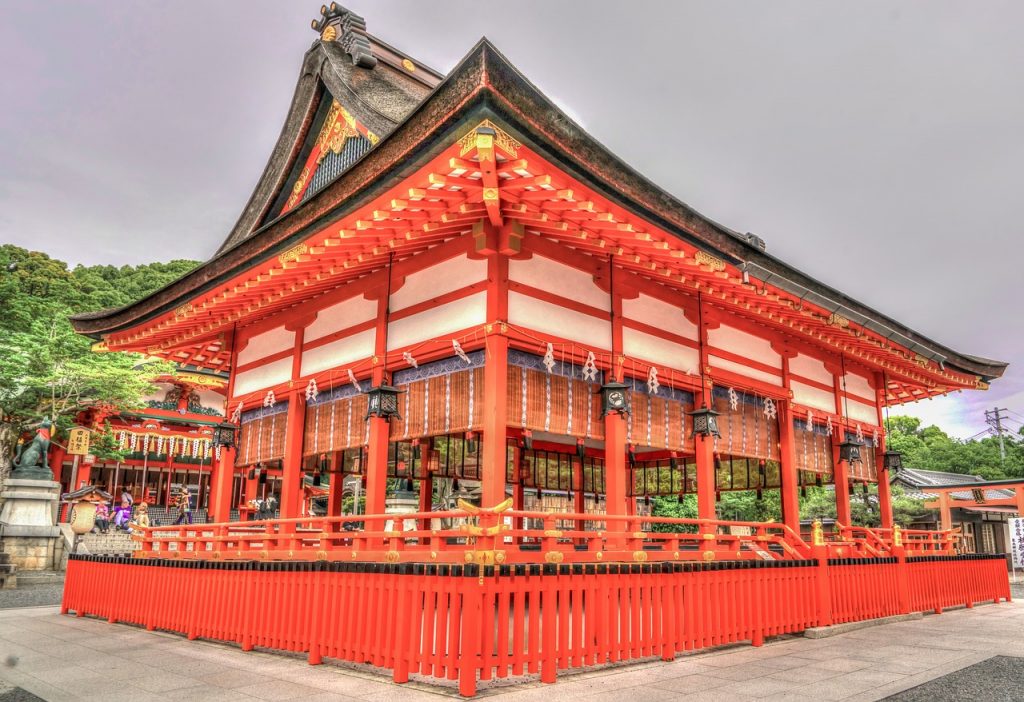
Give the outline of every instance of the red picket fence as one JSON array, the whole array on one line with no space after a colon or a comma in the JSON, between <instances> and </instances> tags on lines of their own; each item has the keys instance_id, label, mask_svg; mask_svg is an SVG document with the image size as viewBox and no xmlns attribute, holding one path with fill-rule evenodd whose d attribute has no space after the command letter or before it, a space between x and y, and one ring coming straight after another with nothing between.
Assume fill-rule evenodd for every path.
<instances>
[{"instance_id":1,"label":"red picket fence","mask_svg":"<svg viewBox=\"0 0 1024 702\"><path fill-rule=\"evenodd\" d=\"M864 559L846 558L828 560L828 574L831 596L831 617L834 624L891 616L907 611L901 608L898 581L900 565L898 559L894 558L868 558Z\"/></svg>"},{"instance_id":2,"label":"red picket fence","mask_svg":"<svg viewBox=\"0 0 1024 702\"><path fill-rule=\"evenodd\" d=\"M62 609L187 635L237 643L246 651L255 646L308 653L310 664L327 657L391 669L395 680L403 683L413 674L458 680L461 694L473 695L478 681L533 672L554 683L558 670L656 656L669 660L678 652L743 641L760 645L764 638L820 625L871 618L918 609L934 609L1010 597L1003 557L895 558L626 563L567 563L476 565L326 561L236 561L72 556L69 560Z\"/></svg>"}]
</instances>

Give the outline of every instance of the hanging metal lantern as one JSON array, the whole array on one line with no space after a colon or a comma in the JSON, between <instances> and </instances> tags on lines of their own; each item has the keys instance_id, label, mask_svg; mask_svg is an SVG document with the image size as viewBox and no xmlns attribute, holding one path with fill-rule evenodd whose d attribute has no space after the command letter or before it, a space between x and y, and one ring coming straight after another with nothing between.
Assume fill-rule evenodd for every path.
<instances>
[{"instance_id":1,"label":"hanging metal lantern","mask_svg":"<svg viewBox=\"0 0 1024 702\"><path fill-rule=\"evenodd\" d=\"M368 401L366 418L373 416L389 419L393 417L401 419L398 410L398 393L404 392L398 388L387 385L381 385L367 391Z\"/></svg>"},{"instance_id":2,"label":"hanging metal lantern","mask_svg":"<svg viewBox=\"0 0 1024 702\"><path fill-rule=\"evenodd\" d=\"M902 468L902 453L895 450L887 450L884 454L884 468L894 474L898 473Z\"/></svg>"},{"instance_id":3,"label":"hanging metal lantern","mask_svg":"<svg viewBox=\"0 0 1024 702\"><path fill-rule=\"evenodd\" d=\"M236 429L235 425L228 422L223 422L214 427L213 438L214 445L226 448L234 447Z\"/></svg>"},{"instance_id":4,"label":"hanging metal lantern","mask_svg":"<svg viewBox=\"0 0 1024 702\"><path fill-rule=\"evenodd\" d=\"M685 413L692 417L693 427L690 438L721 437L717 419L720 413L708 407L703 406L700 408Z\"/></svg>"},{"instance_id":5,"label":"hanging metal lantern","mask_svg":"<svg viewBox=\"0 0 1024 702\"><path fill-rule=\"evenodd\" d=\"M612 381L605 384L601 387L602 405L602 416L614 413L624 415L630 413L630 407L627 392L628 386L620 382Z\"/></svg>"},{"instance_id":6,"label":"hanging metal lantern","mask_svg":"<svg viewBox=\"0 0 1024 702\"><path fill-rule=\"evenodd\" d=\"M840 460L845 461L850 464L854 463L861 462L861 451L862 443L854 439L848 438L839 445L840 451Z\"/></svg>"}]
</instances>

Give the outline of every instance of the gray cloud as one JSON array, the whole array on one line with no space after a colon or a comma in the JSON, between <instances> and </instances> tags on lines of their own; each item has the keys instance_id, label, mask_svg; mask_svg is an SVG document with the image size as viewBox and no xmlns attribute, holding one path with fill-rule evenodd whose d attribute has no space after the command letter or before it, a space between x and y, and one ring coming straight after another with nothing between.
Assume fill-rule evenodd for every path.
<instances>
[{"instance_id":1,"label":"gray cloud","mask_svg":"<svg viewBox=\"0 0 1024 702\"><path fill-rule=\"evenodd\" d=\"M1024 10L1018 3L890 2L674 3L546 2L412 2L355 0L349 4L366 17L371 31L445 72L485 33L533 81L581 119L587 130L652 179L717 221L764 236L772 253L955 348L1013 362L1024 361L1024 337L1017 284L1024 246L1017 223L1024 157L1024 46L1017 36ZM183 257L207 258L226 234L250 194L284 119L318 4L253 0L247 3L116 3L95 1L64 5L59 14L43 3L0 4L0 238L74 262L122 264ZM989 394L968 393L924 409L966 436L982 428L981 407L997 403L1024 410L1024 376L1013 367Z\"/></svg>"}]
</instances>

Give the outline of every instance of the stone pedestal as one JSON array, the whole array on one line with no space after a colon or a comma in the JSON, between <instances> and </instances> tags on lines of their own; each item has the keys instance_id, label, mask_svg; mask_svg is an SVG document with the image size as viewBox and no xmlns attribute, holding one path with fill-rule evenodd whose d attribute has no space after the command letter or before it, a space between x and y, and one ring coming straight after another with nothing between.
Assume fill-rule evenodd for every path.
<instances>
[{"instance_id":1,"label":"stone pedestal","mask_svg":"<svg viewBox=\"0 0 1024 702\"><path fill-rule=\"evenodd\" d=\"M400 490L395 492L393 496L387 499L385 503L385 513L389 515L399 515L417 512L419 508L419 499L417 493ZM393 529L402 530L416 528L415 520L394 518L390 521L392 526L386 527L388 530Z\"/></svg>"},{"instance_id":2,"label":"stone pedestal","mask_svg":"<svg viewBox=\"0 0 1024 702\"><path fill-rule=\"evenodd\" d=\"M60 558L63 538L56 522L59 505L60 484L49 480L35 480L12 477L8 479L2 494L3 504L0 514L0 536L4 543L4 549L19 571L46 570L53 569Z\"/></svg>"}]
</instances>

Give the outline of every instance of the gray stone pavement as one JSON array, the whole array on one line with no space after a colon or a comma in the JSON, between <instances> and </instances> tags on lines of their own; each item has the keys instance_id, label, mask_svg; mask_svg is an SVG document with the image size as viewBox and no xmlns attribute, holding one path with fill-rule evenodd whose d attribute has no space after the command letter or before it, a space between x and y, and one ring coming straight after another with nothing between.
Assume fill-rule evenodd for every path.
<instances>
[{"instance_id":1,"label":"gray stone pavement","mask_svg":"<svg viewBox=\"0 0 1024 702\"><path fill-rule=\"evenodd\" d=\"M877 700L998 655L1024 657L1024 604L1014 602L952 611L918 620L881 625L818 640L793 637L770 642L760 648L738 646L679 657L673 662L650 661L604 669L562 672L555 686L543 685L533 677L514 685L508 681L481 686L480 696L499 702L548 702L553 699L580 700L706 701L787 700ZM93 619L59 615L55 606L0 610L0 680L51 701L128 699L137 702L168 699L221 700L361 700L367 702L436 702L457 696L454 684L418 679L402 687L391 683L388 675L373 670L330 663L312 668L300 657L258 651L245 653L233 646L201 641L189 642L182 637ZM1018 688L989 699L1023 699L1024 691Z\"/></svg>"}]
</instances>

